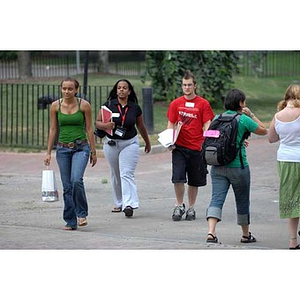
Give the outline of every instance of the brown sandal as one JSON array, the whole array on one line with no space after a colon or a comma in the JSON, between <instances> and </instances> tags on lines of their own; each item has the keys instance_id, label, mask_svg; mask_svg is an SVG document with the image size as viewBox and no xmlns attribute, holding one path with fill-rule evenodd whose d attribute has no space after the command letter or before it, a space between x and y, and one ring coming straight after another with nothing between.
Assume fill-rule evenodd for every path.
<instances>
[{"instance_id":1,"label":"brown sandal","mask_svg":"<svg viewBox=\"0 0 300 300\"><path fill-rule=\"evenodd\" d=\"M87 224L87 219L85 218L78 218L78 226L86 226Z\"/></svg>"},{"instance_id":2,"label":"brown sandal","mask_svg":"<svg viewBox=\"0 0 300 300\"><path fill-rule=\"evenodd\" d=\"M116 213L118 213L122 211L122 208L120 207L114 207L111 212Z\"/></svg>"}]
</instances>

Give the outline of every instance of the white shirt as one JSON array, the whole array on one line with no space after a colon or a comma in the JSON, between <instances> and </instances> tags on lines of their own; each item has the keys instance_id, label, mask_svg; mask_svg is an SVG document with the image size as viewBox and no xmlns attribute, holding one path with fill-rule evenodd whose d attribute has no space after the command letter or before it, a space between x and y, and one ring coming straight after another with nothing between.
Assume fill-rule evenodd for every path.
<instances>
[{"instance_id":1,"label":"white shirt","mask_svg":"<svg viewBox=\"0 0 300 300\"><path fill-rule=\"evenodd\" d=\"M280 139L280 145L277 152L277 160L280 161L296 162L300 162L300 116L293 121L289 122L283 122L278 120L275 115L275 129Z\"/></svg>"}]
</instances>

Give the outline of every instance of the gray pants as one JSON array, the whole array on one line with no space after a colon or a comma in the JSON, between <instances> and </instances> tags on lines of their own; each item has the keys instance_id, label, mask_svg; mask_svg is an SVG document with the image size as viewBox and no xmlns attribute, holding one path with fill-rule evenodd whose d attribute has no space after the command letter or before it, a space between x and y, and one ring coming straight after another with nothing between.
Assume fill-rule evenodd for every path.
<instances>
[{"instance_id":1,"label":"gray pants","mask_svg":"<svg viewBox=\"0 0 300 300\"><path fill-rule=\"evenodd\" d=\"M104 154L110 166L111 172L111 178L113 199L116 207L122 207L122 211L126 206L130 206L133 208L138 208L139 204L139 201L137 193L137 189L134 176L134 173L137 166L139 155L139 140L137 135L133 138L128 140L120 140L114 139L116 145L108 145L109 138L105 138L103 149L104 149Z\"/></svg>"}]
</instances>

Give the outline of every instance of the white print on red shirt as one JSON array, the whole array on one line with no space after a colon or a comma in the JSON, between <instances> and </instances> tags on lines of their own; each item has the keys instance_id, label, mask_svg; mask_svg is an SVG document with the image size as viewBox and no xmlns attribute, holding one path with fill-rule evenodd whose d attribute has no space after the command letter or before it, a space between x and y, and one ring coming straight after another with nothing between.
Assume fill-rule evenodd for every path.
<instances>
[{"instance_id":1,"label":"white print on red shirt","mask_svg":"<svg viewBox=\"0 0 300 300\"><path fill-rule=\"evenodd\" d=\"M197 119L197 115L196 115L192 113L188 113L184 111L179 111L179 115L183 117L184 118L188 118L186 117L191 118Z\"/></svg>"}]
</instances>

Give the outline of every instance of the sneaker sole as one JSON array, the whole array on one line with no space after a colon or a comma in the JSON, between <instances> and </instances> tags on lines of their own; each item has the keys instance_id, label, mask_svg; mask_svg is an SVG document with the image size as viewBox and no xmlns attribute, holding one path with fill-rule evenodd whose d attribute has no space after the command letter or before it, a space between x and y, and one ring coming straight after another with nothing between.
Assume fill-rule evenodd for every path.
<instances>
[{"instance_id":1,"label":"sneaker sole","mask_svg":"<svg viewBox=\"0 0 300 300\"><path fill-rule=\"evenodd\" d=\"M173 217L172 215L172 220L175 221L179 221L183 218L181 217Z\"/></svg>"}]
</instances>

